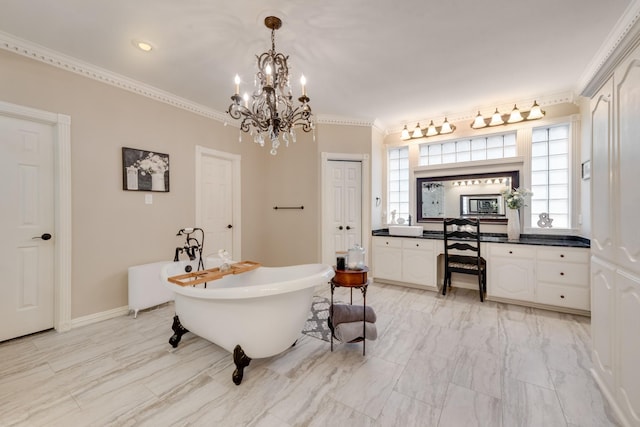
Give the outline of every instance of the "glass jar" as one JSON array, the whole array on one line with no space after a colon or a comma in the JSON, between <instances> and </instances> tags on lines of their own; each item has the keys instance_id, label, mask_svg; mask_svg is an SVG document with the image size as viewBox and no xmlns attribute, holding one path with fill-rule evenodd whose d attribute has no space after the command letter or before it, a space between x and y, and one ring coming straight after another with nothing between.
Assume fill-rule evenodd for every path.
<instances>
[{"instance_id":1,"label":"glass jar","mask_svg":"<svg viewBox=\"0 0 640 427\"><path fill-rule=\"evenodd\" d=\"M353 270L360 270L364 269L365 265L365 251L363 247L357 244L352 248L348 249L347 260L347 265L348 269Z\"/></svg>"}]
</instances>

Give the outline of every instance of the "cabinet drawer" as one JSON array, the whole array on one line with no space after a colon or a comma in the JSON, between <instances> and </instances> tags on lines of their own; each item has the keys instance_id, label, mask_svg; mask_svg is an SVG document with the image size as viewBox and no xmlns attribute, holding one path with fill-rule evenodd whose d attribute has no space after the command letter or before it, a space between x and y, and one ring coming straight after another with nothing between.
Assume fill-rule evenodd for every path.
<instances>
[{"instance_id":1,"label":"cabinet drawer","mask_svg":"<svg viewBox=\"0 0 640 427\"><path fill-rule=\"evenodd\" d=\"M432 240L418 239L402 239L402 245L403 249L422 250L433 250L434 245Z\"/></svg>"},{"instance_id":2,"label":"cabinet drawer","mask_svg":"<svg viewBox=\"0 0 640 427\"><path fill-rule=\"evenodd\" d=\"M566 286L561 286L545 283L538 283L536 300L540 303L552 305L579 309L586 310L590 310L590 295L589 288Z\"/></svg>"},{"instance_id":3,"label":"cabinet drawer","mask_svg":"<svg viewBox=\"0 0 640 427\"><path fill-rule=\"evenodd\" d=\"M374 245L377 246L381 247L400 248L402 247L402 239L394 238L380 237L378 237L374 239Z\"/></svg>"},{"instance_id":4,"label":"cabinet drawer","mask_svg":"<svg viewBox=\"0 0 640 427\"><path fill-rule=\"evenodd\" d=\"M570 284L585 287L589 287L589 269L587 265L572 263L541 261L537 262L537 280L541 282L550 282L562 284Z\"/></svg>"},{"instance_id":5,"label":"cabinet drawer","mask_svg":"<svg viewBox=\"0 0 640 427\"><path fill-rule=\"evenodd\" d=\"M555 248L551 249L547 247L538 248L538 259L546 261L559 261L581 263L587 264L589 261L589 251L585 249L565 248Z\"/></svg>"},{"instance_id":6,"label":"cabinet drawer","mask_svg":"<svg viewBox=\"0 0 640 427\"><path fill-rule=\"evenodd\" d=\"M491 256L511 257L516 258L524 258L535 259L536 254L536 250L530 246L520 245L498 244L492 244L490 247L490 252Z\"/></svg>"}]
</instances>

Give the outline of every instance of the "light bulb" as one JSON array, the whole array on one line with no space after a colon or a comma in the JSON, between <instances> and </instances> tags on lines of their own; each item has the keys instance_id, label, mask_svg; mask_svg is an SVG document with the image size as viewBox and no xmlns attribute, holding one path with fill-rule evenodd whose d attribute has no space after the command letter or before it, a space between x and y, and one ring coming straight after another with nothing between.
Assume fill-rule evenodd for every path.
<instances>
[{"instance_id":1,"label":"light bulb","mask_svg":"<svg viewBox=\"0 0 640 427\"><path fill-rule=\"evenodd\" d=\"M431 120L426 132L426 136L433 136L438 134L438 133L432 120Z\"/></svg>"},{"instance_id":2,"label":"light bulb","mask_svg":"<svg viewBox=\"0 0 640 427\"><path fill-rule=\"evenodd\" d=\"M470 126L474 129L479 129L484 127L487 126L487 125L484 118L481 114L479 110L478 113L474 121Z\"/></svg>"},{"instance_id":3,"label":"light bulb","mask_svg":"<svg viewBox=\"0 0 640 427\"><path fill-rule=\"evenodd\" d=\"M524 120L519 110L515 104L514 107L511 113L507 122L510 123L516 123L521 121Z\"/></svg>"},{"instance_id":4,"label":"light bulb","mask_svg":"<svg viewBox=\"0 0 640 427\"><path fill-rule=\"evenodd\" d=\"M492 116L489 126L493 126L505 124L497 108L496 109L493 115Z\"/></svg>"},{"instance_id":5,"label":"light bulb","mask_svg":"<svg viewBox=\"0 0 640 427\"><path fill-rule=\"evenodd\" d=\"M441 127L440 134L445 134L452 133L454 129L453 128L448 121L446 117L445 117L444 121Z\"/></svg>"},{"instance_id":6,"label":"light bulb","mask_svg":"<svg viewBox=\"0 0 640 427\"><path fill-rule=\"evenodd\" d=\"M239 94L239 90L240 80L239 76L236 74L234 79L235 87L235 93L236 95Z\"/></svg>"},{"instance_id":7,"label":"light bulb","mask_svg":"<svg viewBox=\"0 0 640 427\"><path fill-rule=\"evenodd\" d=\"M545 114L545 112L541 110L540 106L538 105L536 101L534 101L534 103L527 117L527 120L533 120L542 118Z\"/></svg>"},{"instance_id":8,"label":"light bulb","mask_svg":"<svg viewBox=\"0 0 640 427\"><path fill-rule=\"evenodd\" d=\"M412 138L419 138L423 136L422 129L420 128L420 124L418 123L415 128L412 135Z\"/></svg>"}]
</instances>

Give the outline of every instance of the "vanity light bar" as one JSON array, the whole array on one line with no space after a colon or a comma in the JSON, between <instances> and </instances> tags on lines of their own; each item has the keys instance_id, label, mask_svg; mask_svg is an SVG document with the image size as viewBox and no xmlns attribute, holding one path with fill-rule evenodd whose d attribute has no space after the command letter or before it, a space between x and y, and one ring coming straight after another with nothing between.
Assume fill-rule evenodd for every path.
<instances>
[{"instance_id":1,"label":"vanity light bar","mask_svg":"<svg viewBox=\"0 0 640 427\"><path fill-rule=\"evenodd\" d=\"M415 139L439 135L449 134L455 131L456 127L448 122L446 116L443 123L441 126L435 126L432 119L427 128L423 129L420 127L420 123L418 122L415 128L412 132L409 132L406 123L401 133L401 140L406 140Z\"/></svg>"},{"instance_id":2,"label":"vanity light bar","mask_svg":"<svg viewBox=\"0 0 640 427\"><path fill-rule=\"evenodd\" d=\"M502 115L496 108L490 119L485 119L483 115L479 111L473 122L469 125L472 129L480 129L489 126L494 126L510 124L520 122L526 120L535 120L543 118L545 116L546 112L542 110L535 100L534 103L530 110L526 112L520 112L516 104L510 114Z\"/></svg>"},{"instance_id":3,"label":"vanity light bar","mask_svg":"<svg viewBox=\"0 0 640 427\"><path fill-rule=\"evenodd\" d=\"M500 184L509 185L511 179L507 177L500 177L498 178L494 178L486 179L482 181L478 179L473 180L455 181L452 184L452 186L466 186L484 184Z\"/></svg>"}]
</instances>

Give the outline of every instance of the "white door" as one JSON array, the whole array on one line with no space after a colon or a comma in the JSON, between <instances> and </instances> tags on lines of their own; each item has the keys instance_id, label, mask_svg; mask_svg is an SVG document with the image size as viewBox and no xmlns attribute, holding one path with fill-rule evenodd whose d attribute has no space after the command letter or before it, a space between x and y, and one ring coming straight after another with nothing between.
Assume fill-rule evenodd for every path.
<instances>
[{"instance_id":1,"label":"white door","mask_svg":"<svg viewBox=\"0 0 640 427\"><path fill-rule=\"evenodd\" d=\"M0 115L0 198L2 205L0 212L0 273L0 341L52 328L54 324L54 212L53 127L49 125Z\"/></svg>"},{"instance_id":2,"label":"white door","mask_svg":"<svg viewBox=\"0 0 640 427\"><path fill-rule=\"evenodd\" d=\"M239 243L240 223L239 200L240 196L239 171L239 157L201 148L198 152L199 172L197 187L199 191L197 202L197 225L205 231L204 254L216 255L220 249L225 249L234 260L240 261L240 247Z\"/></svg>"},{"instance_id":3,"label":"white door","mask_svg":"<svg viewBox=\"0 0 640 427\"><path fill-rule=\"evenodd\" d=\"M335 263L335 251L345 251L356 244L362 245L362 181L361 162L355 161L328 161L327 181L324 185L330 196L324 199L328 202L325 208L325 230L329 230L329 235L325 236L329 244L325 245L325 253L323 257L323 262L331 264Z\"/></svg>"}]
</instances>

